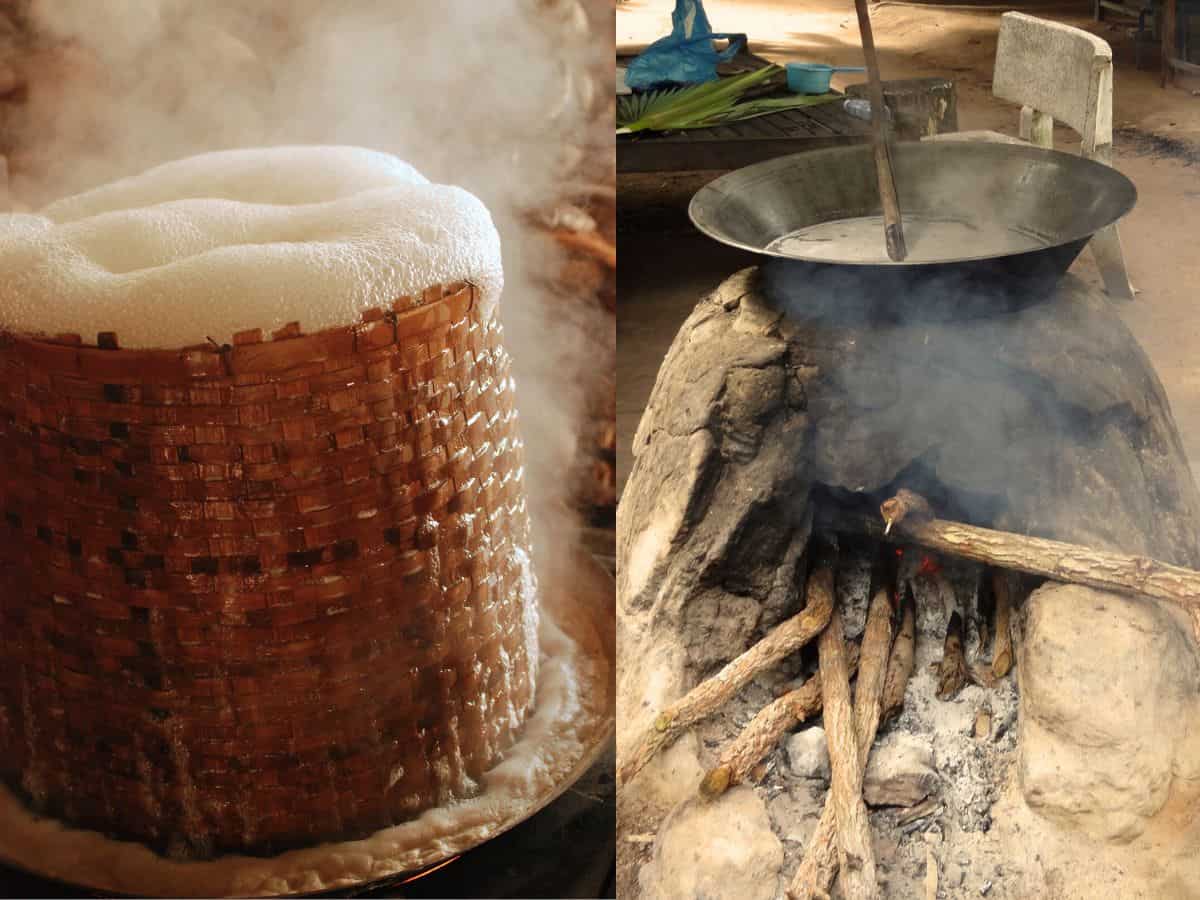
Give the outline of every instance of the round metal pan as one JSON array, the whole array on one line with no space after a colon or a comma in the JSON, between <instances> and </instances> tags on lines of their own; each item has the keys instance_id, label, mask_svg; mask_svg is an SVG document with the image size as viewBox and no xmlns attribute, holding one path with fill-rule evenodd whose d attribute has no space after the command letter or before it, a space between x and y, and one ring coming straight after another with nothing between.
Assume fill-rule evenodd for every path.
<instances>
[{"instance_id":1,"label":"round metal pan","mask_svg":"<svg viewBox=\"0 0 1200 900\"><path fill-rule=\"evenodd\" d=\"M768 250L774 240L805 227L827 222L881 214L872 148L868 145L827 148L778 158L730 172L705 186L692 199L688 213L699 230L720 242L787 261L792 273L818 280L848 275L897 288L934 278L1025 287L1057 281L1096 231L1117 221L1136 204L1136 189L1128 178L1106 165L1074 155L1030 146L980 142L913 142L894 145L891 156L903 216L1000 225L1034 238L1035 249L1015 252L989 244L986 233L966 253L961 246L942 256L925 253L915 261L893 262L882 256L879 260L814 258Z\"/></svg>"}]
</instances>

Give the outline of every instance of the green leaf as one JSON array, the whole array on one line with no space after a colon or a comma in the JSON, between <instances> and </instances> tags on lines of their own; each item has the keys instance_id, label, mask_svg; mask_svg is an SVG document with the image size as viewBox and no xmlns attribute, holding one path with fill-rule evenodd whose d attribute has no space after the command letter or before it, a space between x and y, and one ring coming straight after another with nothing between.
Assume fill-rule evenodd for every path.
<instances>
[{"instance_id":1,"label":"green leaf","mask_svg":"<svg viewBox=\"0 0 1200 900\"><path fill-rule=\"evenodd\" d=\"M644 98L626 105L628 118L622 115L622 127L631 132L646 130L664 131L697 126L692 124L718 114L728 112L749 89L783 70L779 66L770 65L760 69L729 78L721 79L680 89L651 92Z\"/></svg>"},{"instance_id":2,"label":"green leaf","mask_svg":"<svg viewBox=\"0 0 1200 900\"><path fill-rule=\"evenodd\" d=\"M679 94L684 88L671 88L619 96L617 106L617 125L623 127L640 119L650 112L659 109L673 97Z\"/></svg>"},{"instance_id":3,"label":"green leaf","mask_svg":"<svg viewBox=\"0 0 1200 900\"><path fill-rule=\"evenodd\" d=\"M717 114L687 127L697 128L728 124L732 122L743 121L787 109L807 107L831 102L842 98L840 94L829 93L821 95L800 95L788 97L758 99L736 104L726 112Z\"/></svg>"},{"instance_id":4,"label":"green leaf","mask_svg":"<svg viewBox=\"0 0 1200 900\"><path fill-rule=\"evenodd\" d=\"M783 70L779 66L771 65L742 75L682 88L666 89L619 97L617 107L618 134L627 134L645 130L669 131L708 127L749 119L782 110L826 103L840 98L839 94L801 95L753 99L739 103L745 92Z\"/></svg>"}]
</instances>

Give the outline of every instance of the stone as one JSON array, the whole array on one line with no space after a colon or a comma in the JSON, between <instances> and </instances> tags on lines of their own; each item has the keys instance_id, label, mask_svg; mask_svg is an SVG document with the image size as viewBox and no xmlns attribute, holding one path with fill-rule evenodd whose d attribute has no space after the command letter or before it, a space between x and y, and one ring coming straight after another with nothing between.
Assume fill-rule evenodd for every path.
<instances>
[{"instance_id":1,"label":"stone","mask_svg":"<svg viewBox=\"0 0 1200 900\"><path fill-rule=\"evenodd\" d=\"M1200 660L1184 619L1168 606L1141 598L1113 594L1079 586L1049 583L1033 593L1024 606L1023 639L1018 645L1020 700L1018 773L1023 794L1030 807L1055 822L1084 831L1094 838L1125 843L1137 837L1164 807L1179 783L1193 782L1199 774L1195 733L1200 725Z\"/></svg>"},{"instance_id":2,"label":"stone","mask_svg":"<svg viewBox=\"0 0 1200 900\"><path fill-rule=\"evenodd\" d=\"M919 803L936 790L939 779L933 765L933 752L928 740L906 732L897 732L873 748L864 779L864 799L868 805L910 807Z\"/></svg>"},{"instance_id":3,"label":"stone","mask_svg":"<svg viewBox=\"0 0 1200 900\"><path fill-rule=\"evenodd\" d=\"M826 736L824 728L813 726L789 735L785 742L785 750L790 771L795 777L828 781L830 777L830 761Z\"/></svg>"},{"instance_id":4,"label":"stone","mask_svg":"<svg viewBox=\"0 0 1200 900\"><path fill-rule=\"evenodd\" d=\"M671 810L682 802L695 796L698 786L704 775L704 770L699 761L699 739L694 732L687 732L657 755L647 765L638 782L638 790L644 803L664 811Z\"/></svg>"},{"instance_id":5,"label":"stone","mask_svg":"<svg viewBox=\"0 0 1200 900\"><path fill-rule=\"evenodd\" d=\"M713 802L690 800L676 808L660 826L651 861L642 870L639 877L643 900L773 900L779 887L779 871L783 861L783 846L773 831L765 804L750 787L740 786L729 791Z\"/></svg>"}]
</instances>

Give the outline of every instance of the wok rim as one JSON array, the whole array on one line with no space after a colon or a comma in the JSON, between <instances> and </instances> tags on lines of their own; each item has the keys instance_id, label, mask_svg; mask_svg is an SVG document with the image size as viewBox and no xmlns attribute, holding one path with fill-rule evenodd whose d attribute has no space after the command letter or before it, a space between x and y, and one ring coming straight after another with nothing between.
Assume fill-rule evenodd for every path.
<instances>
[{"instance_id":1,"label":"wok rim","mask_svg":"<svg viewBox=\"0 0 1200 900\"><path fill-rule=\"evenodd\" d=\"M1137 187L1130 178L1112 166L1074 154L1036 146L994 142L935 142L909 141L894 145L906 152L912 149L939 146L971 147L974 153L1061 157L1071 165L1104 169L1127 190L1128 195L1120 205L1120 212L1108 222L1089 229L1064 231L1045 244L1028 249L974 256L960 256L942 259L913 261L891 261L836 260L780 253L737 240L703 220L698 211L709 194L720 194L723 201L731 192L721 190L721 183L752 170L781 165L781 161L796 158L811 159L814 154L833 155L870 148L870 143L830 147L784 155L726 172L697 190L689 202L688 216L695 228L717 242L763 256L805 264L876 269L912 268L986 262L1042 253L1092 238L1098 231L1116 224L1135 207L1138 197Z\"/></svg>"}]
</instances>

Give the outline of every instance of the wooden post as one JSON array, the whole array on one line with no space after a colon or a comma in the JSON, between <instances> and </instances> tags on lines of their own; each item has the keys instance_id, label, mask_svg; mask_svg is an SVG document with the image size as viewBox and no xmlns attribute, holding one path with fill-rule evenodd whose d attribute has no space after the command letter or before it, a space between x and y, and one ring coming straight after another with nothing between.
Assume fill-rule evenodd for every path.
<instances>
[{"instance_id":1,"label":"wooden post","mask_svg":"<svg viewBox=\"0 0 1200 900\"><path fill-rule=\"evenodd\" d=\"M1023 106L1020 117L1019 136L1024 140L1042 148L1053 149L1053 131L1054 121L1051 115Z\"/></svg>"},{"instance_id":2,"label":"wooden post","mask_svg":"<svg viewBox=\"0 0 1200 900\"><path fill-rule=\"evenodd\" d=\"M1177 11L1176 0L1164 0L1163 6L1162 37L1162 68L1160 85L1164 87L1174 82L1174 69L1172 62L1176 54L1177 40Z\"/></svg>"}]
</instances>

